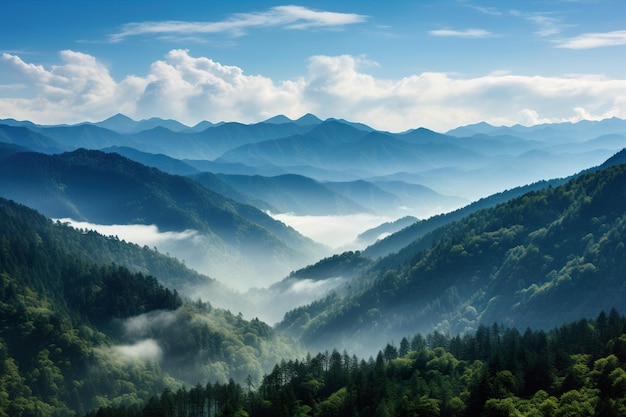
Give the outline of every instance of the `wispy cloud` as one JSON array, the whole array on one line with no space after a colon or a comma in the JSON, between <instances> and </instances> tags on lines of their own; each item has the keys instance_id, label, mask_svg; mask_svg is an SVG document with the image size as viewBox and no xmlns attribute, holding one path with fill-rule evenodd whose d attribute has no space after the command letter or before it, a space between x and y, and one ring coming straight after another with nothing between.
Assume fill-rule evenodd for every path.
<instances>
[{"instance_id":1,"label":"wispy cloud","mask_svg":"<svg viewBox=\"0 0 626 417\"><path fill-rule=\"evenodd\" d=\"M226 33L232 36L243 36L248 29L274 27L289 29L337 28L366 21L368 16L351 13L343 13L314 10L300 6L288 5L275 7L263 12L236 14L226 20L213 22L160 21L137 22L125 24L119 32L109 36L109 41L114 43L122 41L129 37L143 35L157 35L162 36L175 35L184 36L222 33Z\"/></svg>"},{"instance_id":2,"label":"wispy cloud","mask_svg":"<svg viewBox=\"0 0 626 417\"><path fill-rule=\"evenodd\" d=\"M614 31L602 33L588 33L582 34L576 37L564 40L557 43L557 48L576 49L588 49L601 47L626 45L626 30L622 30L618 31Z\"/></svg>"},{"instance_id":3,"label":"wispy cloud","mask_svg":"<svg viewBox=\"0 0 626 417\"><path fill-rule=\"evenodd\" d=\"M498 16L502 15L502 12L497 9L498 8L492 7L486 7L473 5L469 5L467 6L482 13L487 15Z\"/></svg>"},{"instance_id":4,"label":"wispy cloud","mask_svg":"<svg viewBox=\"0 0 626 417\"><path fill-rule=\"evenodd\" d=\"M540 36L545 37L555 35L561 32L563 25L561 19L549 13L528 12L524 12L517 10L511 10L510 14L535 24L538 28L534 33Z\"/></svg>"},{"instance_id":5,"label":"wispy cloud","mask_svg":"<svg viewBox=\"0 0 626 417\"><path fill-rule=\"evenodd\" d=\"M492 33L488 31L481 29L469 28L471 29L461 30L462 31L449 29L433 30L429 31L429 34L433 36L444 37L473 38L482 38L491 37Z\"/></svg>"}]
</instances>

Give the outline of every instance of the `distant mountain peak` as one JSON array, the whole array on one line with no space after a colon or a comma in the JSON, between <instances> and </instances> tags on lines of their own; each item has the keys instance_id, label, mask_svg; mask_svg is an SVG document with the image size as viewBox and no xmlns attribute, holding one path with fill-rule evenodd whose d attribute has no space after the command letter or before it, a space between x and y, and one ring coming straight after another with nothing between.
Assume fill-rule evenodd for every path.
<instances>
[{"instance_id":1,"label":"distant mountain peak","mask_svg":"<svg viewBox=\"0 0 626 417\"><path fill-rule=\"evenodd\" d=\"M266 120L262 122L264 123L277 124L282 124L291 123L294 121L293 120L284 115L280 114L282 115L277 115Z\"/></svg>"},{"instance_id":2,"label":"distant mountain peak","mask_svg":"<svg viewBox=\"0 0 626 417\"><path fill-rule=\"evenodd\" d=\"M102 121L93 124L96 126L123 133L129 132L134 129L138 122L123 114L118 113Z\"/></svg>"},{"instance_id":3,"label":"distant mountain peak","mask_svg":"<svg viewBox=\"0 0 626 417\"><path fill-rule=\"evenodd\" d=\"M117 122L115 123L124 122L135 123L135 120L121 113L118 113L114 115L100 122L100 123L111 122Z\"/></svg>"},{"instance_id":4,"label":"distant mountain peak","mask_svg":"<svg viewBox=\"0 0 626 417\"><path fill-rule=\"evenodd\" d=\"M318 124L322 123L322 120L318 118L318 117L310 113L308 113L294 121L294 122L300 125L305 125Z\"/></svg>"}]
</instances>

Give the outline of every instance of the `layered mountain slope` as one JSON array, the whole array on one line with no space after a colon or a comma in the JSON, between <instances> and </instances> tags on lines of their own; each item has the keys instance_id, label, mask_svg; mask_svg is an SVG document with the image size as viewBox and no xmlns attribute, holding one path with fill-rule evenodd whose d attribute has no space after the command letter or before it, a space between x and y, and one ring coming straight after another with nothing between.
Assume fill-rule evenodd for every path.
<instances>
[{"instance_id":1,"label":"layered mountain slope","mask_svg":"<svg viewBox=\"0 0 626 417\"><path fill-rule=\"evenodd\" d=\"M369 208L359 205L353 200L345 196L345 194L336 192L324 184L303 176L291 174L272 177L231 175L220 174L218 178L238 190L256 199L265 201L273 207L280 213L295 213L305 215L337 215L353 213L368 212Z\"/></svg>"},{"instance_id":2,"label":"layered mountain slope","mask_svg":"<svg viewBox=\"0 0 626 417\"><path fill-rule=\"evenodd\" d=\"M288 313L280 327L299 335L310 344L318 346L330 341L341 346L357 343L363 344L372 337L392 339L412 331L427 331L435 328L453 332L476 328L479 323L501 323L523 327L549 328L566 321L596 314L602 309L625 308L626 290L622 274L626 267L626 165L619 165L596 172L587 173L561 186L530 193L489 209L484 209L425 235L396 254L382 259L366 274L357 279L362 288L348 297L333 297Z\"/></svg>"},{"instance_id":3,"label":"layered mountain slope","mask_svg":"<svg viewBox=\"0 0 626 417\"><path fill-rule=\"evenodd\" d=\"M436 229L453 222L461 219L481 209L493 207L498 204L502 203L532 191L538 191L546 188L563 184L567 180L563 179L555 179L544 181L504 191L484 198L451 212L432 216L428 219L416 221L392 234L389 235L370 245L363 251L365 255L375 258L386 256L399 251L412 242L421 238L428 233Z\"/></svg>"},{"instance_id":4,"label":"layered mountain slope","mask_svg":"<svg viewBox=\"0 0 626 417\"><path fill-rule=\"evenodd\" d=\"M93 235L85 237L82 232L51 221L33 210L0 198L0 410L2 415L51 415L65 417L80 415L95 407L118 405L130 406L141 404L165 388L175 388L208 380L226 382L230 377L243 383L246 378L254 384L281 359L300 355L292 341L287 341L259 320L248 321L199 301L189 304L184 303L174 289L164 288L154 276L133 272L119 265L94 260L107 252L117 261L125 256L139 263L138 248L113 239ZM153 269L165 273L170 264L161 257L161 268L153 264Z\"/></svg>"},{"instance_id":5,"label":"layered mountain slope","mask_svg":"<svg viewBox=\"0 0 626 417\"><path fill-rule=\"evenodd\" d=\"M12 120L0 120L0 140L47 153L73 150L81 148L129 147L141 151L185 160L196 169L216 173L273 176L287 174L298 174L320 181L391 181L398 180L427 187L441 194L472 201L500 191L549 178L569 176L590 165L600 163L626 144L623 120L609 119L604 121L546 125L530 128L520 126L497 128L487 125L471 126L444 134L421 128L397 134L375 130L365 125L334 119L320 120L310 114L294 121L284 117L271 118L266 122L251 124L234 123L204 124L189 129L172 120L151 119L137 122L122 115L117 115L102 122L63 126L43 126ZM167 166L167 162L153 159L152 163ZM402 213L417 215L423 218L423 213Z\"/></svg>"},{"instance_id":6,"label":"layered mountain slope","mask_svg":"<svg viewBox=\"0 0 626 417\"><path fill-rule=\"evenodd\" d=\"M118 155L94 151L79 150L54 156L32 153L17 153L5 158L0 169L0 195L10 198L37 209L53 218L69 218L103 224L130 224L157 225L161 231L194 231L191 236L199 238L189 242L202 251L203 272L226 281L231 285L237 285L239 279L251 284L255 279L263 280L266 273L273 277L282 275L319 257L323 248L255 208L234 202L188 178L170 175L131 161ZM225 275L234 265L239 268L236 275Z\"/></svg>"}]
</instances>

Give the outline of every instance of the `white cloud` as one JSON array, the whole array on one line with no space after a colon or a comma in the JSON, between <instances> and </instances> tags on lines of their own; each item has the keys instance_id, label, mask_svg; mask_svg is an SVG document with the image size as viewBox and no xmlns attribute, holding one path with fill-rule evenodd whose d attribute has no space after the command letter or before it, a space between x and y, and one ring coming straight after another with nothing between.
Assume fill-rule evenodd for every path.
<instances>
[{"instance_id":1,"label":"white cloud","mask_svg":"<svg viewBox=\"0 0 626 417\"><path fill-rule=\"evenodd\" d=\"M128 23L117 33L110 35L109 40L115 43L132 36L147 35L203 35L219 33L227 33L233 36L242 36L246 30L253 28L281 27L288 29L333 28L364 22L368 17L352 13L342 13L314 10L299 6L291 5L273 7L263 12L237 14L224 21L210 22L162 21Z\"/></svg>"},{"instance_id":2,"label":"white cloud","mask_svg":"<svg viewBox=\"0 0 626 417\"><path fill-rule=\"evenodd\" d=\"M135 98L141 95L146 83L144 79L130 76L118 83L111 76L107 68L93 56L75 51L65 50L60 52L61 65L53 65L48 69L43 66L25 63L20 57L6 53L2 55L0 62L12 76L23 81L20 88L9 96L0 97L0 115L14 111L17 118L33 118L42 123L57 123L64 119L71 123L83 120L92 120L110 116L111 110L117 107L119 112L132 112Z\"/></svg>"},{"instance_id":3,"label":"white cloud","mask_svg":"<svg viewBox=\"0 0 626 417\"><path fill-rule=\"evenodd\" d=\"M136 119L153 117L174 118L190 126L202 120L221 121L257 122L278 114L294 118L310 112L322 118L335 117L369 124L378 129L400 131L421 126L442 131L461 125L483 121L500 125L530 123L534 120L555 122L576 121L586 118L626 117L626 80L606 78L600 75L588 74L566 75L559 77L525 76L498 71L479 77L467 78L447 73L424 72L395 79L378 78L366 72L372 63L352 55L310 57L307 72L294 80L276 81L262 75L247 75L242 68L224 65L205 57L194 57L186 50L172 50L161 60L154 62L145 77L129 76L118 82L112 78L108 69L93 56L73 51L62 51L61 64L48 67L25 62L18 56L4 53L0 62L0 67L16 84L4 85L0 92L0 118L26 119L47 124L102 120L120 111Z\"/></svg>"},{"instance_id":4,"label":"white cloud","mask_svg":"<svg viewBox=\"0 0 626 417\"><path fill-rule=\"evenodd\" d=\"M614 31L602 33L586 33L573 38L561 41L557 43L557 48L574 49L587 49L610 46L617 46L626 45L626 30L622 30L618 31Z\"/></svg>"},{"instance_id":5,"label":"white cloud","mask_svg":"<svg viewBox=\"0 0 626 417\"><path fill-rule=\"evenodd\" d=\"M470 28L462 31L446 29L436 30L432 30L428 33L433 36L444 37L472 38L483 38L492 36L491 32L481 29Z\"/></svg>"}]
</instances>

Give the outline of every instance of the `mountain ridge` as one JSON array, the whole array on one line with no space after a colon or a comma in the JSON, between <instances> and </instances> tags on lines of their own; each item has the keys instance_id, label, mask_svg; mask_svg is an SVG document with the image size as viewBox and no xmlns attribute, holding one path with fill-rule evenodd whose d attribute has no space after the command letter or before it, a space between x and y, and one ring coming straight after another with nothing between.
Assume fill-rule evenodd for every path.
<instances>
[{"instance_id":1,"label":"mountain ridge","mask_svg":"<svg viewBox=\"0 0 626 417\"><path fill-rule=\"evenodd\" d=\"M254 208L229 200L188 178L170 175L129 160L117 154L108 154L98 151L77 150L73 152L50 156L42 154L24 153L7 156L0 168L0 183L2 195L15 199L56 218L69 218L103 224L155 224L163 231L196 230L206 239L207 250L216 251L216 258L202 264L212 276L222 276L221 268L226 268L233 259L239 259L238 266L257 270L256 274L269 273L274 266L285 273L306 260L312 260L323 250L321 246L302 236L292 229ZM258 260L266 270L254 265ZM248 273L248 278L261 277Z\"/></svg>"},{"instance_id":2,"label":"mountain ridge","mask_svg":"<svg viewBox=\"0 0 626 417\"><path fill-rule=\"evenodd\" d=\"M432 231L404 247L400 253L383 258L362 277L351 283L359 288L344 299L328 299L323 315L311 315L310 320L298 321L308 308L301 308L287 314L280 328L300 334L312 346L321 347L326 337L352 343L366 340L375 333L384 334L386 339L392 339L409 327L457 332L473 328L478 322L489 323L495 321L509 325L525 325L541 328L549 328L565 318L576 318L597 310L622 307L623 286L616 280L626 258L614 254L614 250L623 251L623 245L619 244L625 232L626 165L617 165L597 171L587 172L559 186L531 192L493 207L480 210L462 219ZM478 314L468 316L465 311L469 307Z\"/></svg>"}]
</instances>

